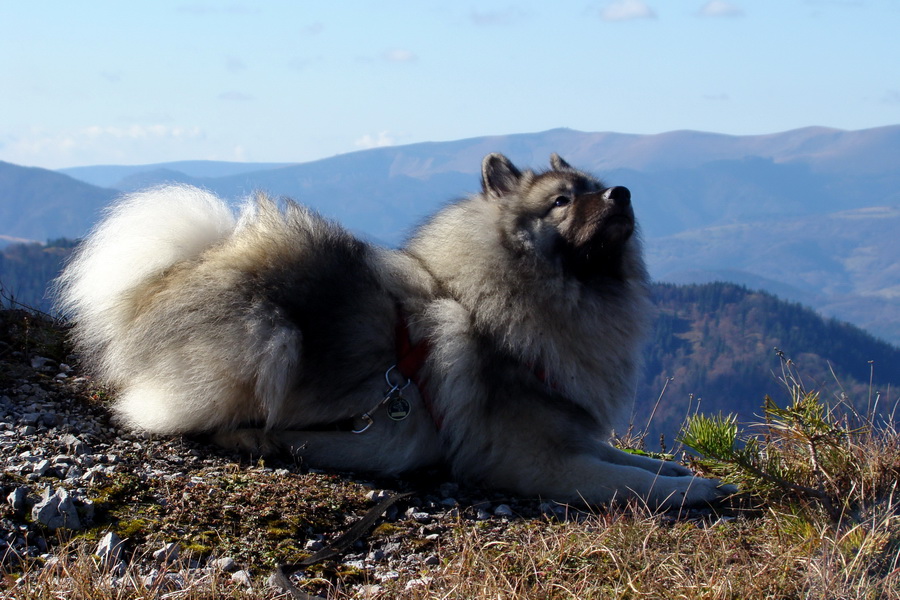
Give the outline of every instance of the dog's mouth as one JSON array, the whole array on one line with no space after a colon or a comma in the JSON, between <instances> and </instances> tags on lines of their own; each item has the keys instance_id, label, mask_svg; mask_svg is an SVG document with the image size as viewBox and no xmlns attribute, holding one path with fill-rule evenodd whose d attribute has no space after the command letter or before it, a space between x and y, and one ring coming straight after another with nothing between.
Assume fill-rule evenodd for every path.
<instances>
[{"instance_id":1,"label":"dog's mouth","mask_svg":"<svg viewBox=\"0 0 900 600\"><path fill-rule=\"evenodd\" d=\"M635 221L633 213L629 206L628 210L618 209L603 217L590 243L594 244L598 243L603 244L621 244L628 240L634 232L635 228Z\"/></svg>"},{"instance_id":2,"label":"dog's mouth","mask_svg":"<svg viewBox=\"0 0 900 600\"><path fill-rule=\"evenodd\" d=\"M598 276L615 276L620 270L625 245L635 232L635 217L630 201L630 194L626 188L611 188L599 193L593 198L582 204L583 208L575 225L564 234L566 241L563 255L568 268L579 278L588 278Z\"/></svg>"}]
</instances>

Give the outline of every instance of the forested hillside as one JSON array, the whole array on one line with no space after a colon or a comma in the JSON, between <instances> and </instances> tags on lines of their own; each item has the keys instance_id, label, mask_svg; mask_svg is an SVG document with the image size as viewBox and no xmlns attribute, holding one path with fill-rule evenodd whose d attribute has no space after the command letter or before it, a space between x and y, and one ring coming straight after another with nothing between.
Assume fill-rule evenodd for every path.
<instances>
[{"instance_id":1,"label":"forested hillside","mask_svg":"<svg viewBox=\"0 0 900 600\"><path fill-rule=\"evenodd\" d=\"M782 376L782 361L790 359L805 384L828 395L825 400L847 399L863 412L879 393L881 408L888 408L897 397L900 380L900 350L847 323L823 317L802 305L783 301L770 294L727 283L712 283L699 285L654 284L653 293L658 312L656 327L646 350L645 377L638 390L634 422L636 428L643 429L658 397L665 391L649 427L653 444L660 433L665 433L670 442L688 412L697 408L706 413L737 413L746 420L760 413L766 393L777 402L786 400L786 388L779 380Z\"/></svg>"},{"instance_id":2,"label":"forested hillside","mask_svg":"<svg viewBox=\"0 0 900 600\"><path fill-rule=\"evenodd\" d=\"M46 245L37 243L11 244L0 249L0 304L7 306L12 301L46 312L52 311L52 301L48 296L48 283L60 273L64 260L77 242L63 238L51 241Z\"/></svg>"}]
</instances>

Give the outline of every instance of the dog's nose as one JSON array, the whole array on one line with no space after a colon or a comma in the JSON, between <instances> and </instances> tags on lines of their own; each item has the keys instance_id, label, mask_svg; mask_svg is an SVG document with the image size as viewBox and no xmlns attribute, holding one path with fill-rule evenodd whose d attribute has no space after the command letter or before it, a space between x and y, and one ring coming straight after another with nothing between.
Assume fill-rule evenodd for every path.
<instances>
[{"instance_id":1,"label":"dog's nose","mask_svg":"<svg viewBox=\"0 0 900 600\"><path fill-rule=\"evenodd\" d=\"M612 203L619 208L625 208L630 205L631 195L628 188L621 186L617 186L606 189L604 193L604 198Z\"/></svg>"}]
</instances>

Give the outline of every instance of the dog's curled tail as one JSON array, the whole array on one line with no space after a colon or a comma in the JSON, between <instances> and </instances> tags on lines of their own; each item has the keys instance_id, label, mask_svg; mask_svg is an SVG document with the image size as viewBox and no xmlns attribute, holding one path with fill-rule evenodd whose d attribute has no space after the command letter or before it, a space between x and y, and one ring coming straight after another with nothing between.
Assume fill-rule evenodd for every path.
<instances>
[{"instance_id":1,"label":"dog's curled tail","mask_svg":"<svg viewBox=\"0 0 900 600\"><path fill-rule=\"evenodd\" d=\"M175 264L198 256L207 248L228 237L236 226L234 213L223 201L211 193L194 187L177 185L160 187L125 196L108 208L102 219L76 249L59 278L53 283L57 309L75 323L74 338L86 358L102 363L103 349L126 330L131 313L129 297L136 287Z\"/></svg>"}]
</instances>

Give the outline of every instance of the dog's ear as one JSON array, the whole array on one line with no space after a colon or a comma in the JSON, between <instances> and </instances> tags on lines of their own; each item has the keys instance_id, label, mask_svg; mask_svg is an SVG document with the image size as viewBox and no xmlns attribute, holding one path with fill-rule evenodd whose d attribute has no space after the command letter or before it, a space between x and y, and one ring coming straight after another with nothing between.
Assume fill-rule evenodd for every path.
<instances>
[{"instance_id":1,"label":"dog's ear","mask_svg":"<svg viewBox=\"0 0 900 600\"><path fill-rule=\"evenodd\" d=\"M557 171L568 170L572 169L571 165L563 159L556 153L552 153L550 157L550 163L553 170Z\"/></svg>"},{"instance_id":2,"label":"dog's ear","mask_svg":"<svg viewBox=\"0 0 900 600\"><path fill-rule=\"evenodd\" d=\"M522 174L503 154L493 153L485 156L482 167L482 184L484 193L489 196L498 198L510 193L518 188Z\"/></svg>"}]
</instances>

